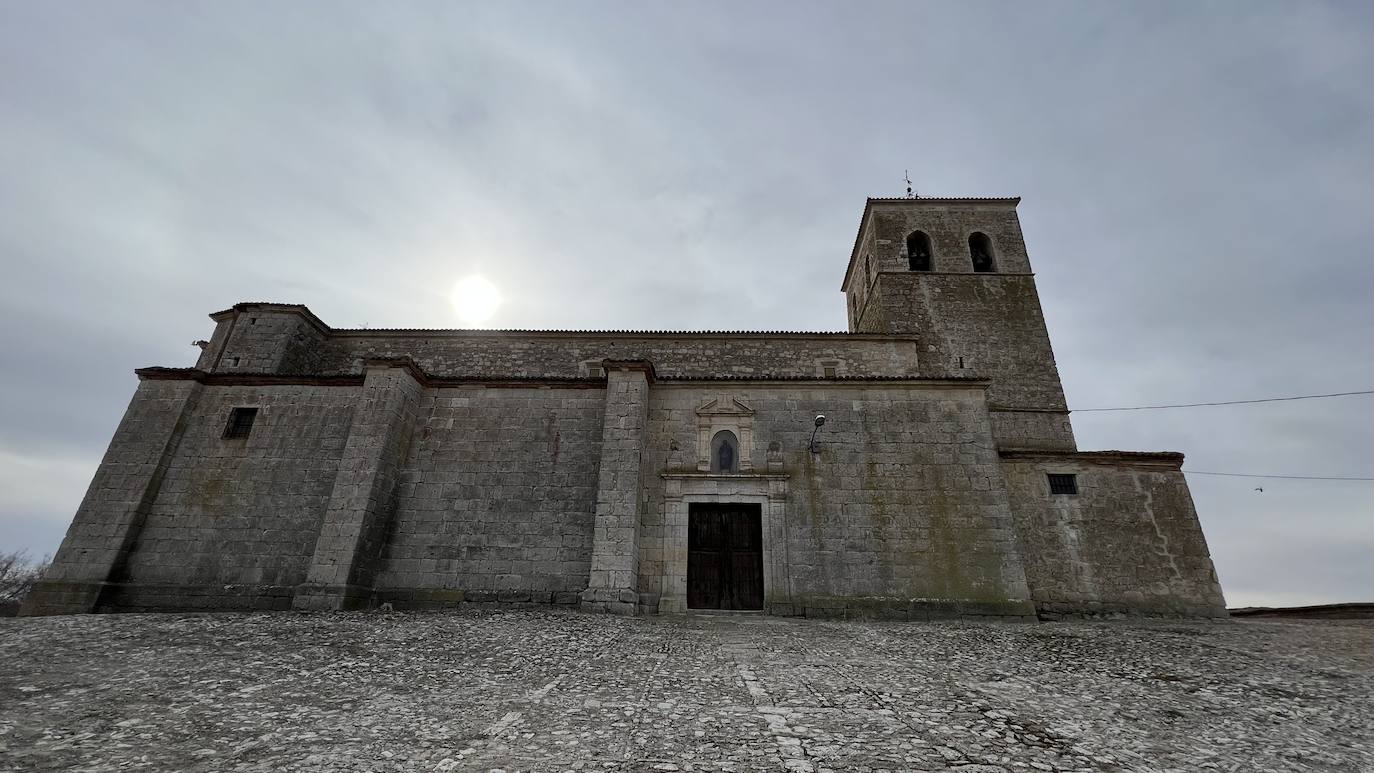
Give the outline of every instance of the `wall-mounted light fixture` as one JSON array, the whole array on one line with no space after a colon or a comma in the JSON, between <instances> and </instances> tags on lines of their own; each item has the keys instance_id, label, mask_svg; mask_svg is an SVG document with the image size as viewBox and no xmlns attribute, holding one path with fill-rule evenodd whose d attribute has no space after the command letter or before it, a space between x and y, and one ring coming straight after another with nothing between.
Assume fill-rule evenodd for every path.
<instances>
[{"instance_id":1,"label":"wall-mounted light fixture","mask_svg":"<svg viewBox=\"0 0 1374 773\"><path fill-rule=\"evenodd\" d=\"M818 414L815 419L815 427L812 434L809 446L810 452L814 454L818 452L816 445L816 436L818 431L826 423L826 417L822 414Z\"/></svg>"}]
</instances>

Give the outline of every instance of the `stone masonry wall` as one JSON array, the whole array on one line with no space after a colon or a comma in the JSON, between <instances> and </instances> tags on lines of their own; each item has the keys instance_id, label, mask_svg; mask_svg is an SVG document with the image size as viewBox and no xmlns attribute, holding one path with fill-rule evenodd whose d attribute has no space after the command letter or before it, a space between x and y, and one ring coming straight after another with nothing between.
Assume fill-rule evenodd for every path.
<instances>
[{"instance_id":1,"label":"stone masonry wall","mask_svg":"<svg viewBox=\"0 0 1374 773\"><path fill-rule=\"evenodd\" d=\"M993 433L1000 447L1069 451L1077 449L1068 411L1043 411L1004 409L998 409L991 412Z\"/></svg>"},{"instance_id":2,"label":"stone masonry wall","mask_svg":"<svg viewBox=\"0 0 1374 773\"><path fill-rule=\"evenodd\" d=\"M586 378L588 365L606 360L651 360L659 376L672 378L739 377L811 378L823 375L825 366L835 366L837 375L857 377L921 375L916 340L908 336L870 336L841 333L771 333L424 330L328 330L302 306L249 303L215 314L216 327L197 363L197 369L215 373L272 374L333 376L361 374L365 360L410 358L429 376L439 378Z\"/></svg>"},{"instance_id":3,"label":"stone masonry wall","mask_svg":"<svg viewBox=\"0 0 1374 773\"><path fill-rule=\"evenodd\" d=\"M924 231L932 240L932 271L937 272L973 273L968 241L969 235L976 231L985 233L992 242L996 271L1004 274L1029 273L1031 269L1015 206L1005 203L957 205L926 204L918 199L916 205L905 201L874 204L866 235L871 235L871 249L877 271L907 271L910 266L905 252L907 235L916 230Z\"/></svg>"},{"instance_id":4,"label":"stone masonry wall","mask_svg":"<svg viewBox=\"0 0 1374 773\"><path fill-rule=\"evenodd\" d=\"M768 608L775 613L817 615L876 614L920 619L929 614L1030 614L1029 596L982 389L976 386L938 387L927 385L659 385L653 389L650 410L650 468L659 472L695 471L699 407L713 399L740 401L753 410L751 459L755 470L773 472L779 465L768 466L769 445L787 478L784 536L770 551L783 567L773 587L765 587ZM650 480L642 531L641 591L651 596L662 593L665 553L686 546L665 544L664 480ZM807 447L817 413L829 419L818 435L819 453L812 456Z\"/></svg>"},{"instance_id":5,"label":"stone masonry wall","mask_svg":"<svg viewBox=\"0 0 1374 773\"><path fill-rule=\"evenodd\" d=\"M208 372L229 373L261 373L303 375L318 373L326 351L324 344L327 333L296 307L269 305L258 308L249 305L242 309L236 308L214 315L216 327L196 366ZM360 365L353 373L362 373Z\"/></svg>"},{"instance_id":6,"label":"stone masonry wall","mask_svg":"<svg viewBox=\"0 0 1374 773\"><path fill-rule=\"evenodd\" d=\"M181 432L196 409L203 390L200 384L188 381L167 381L142 379L93 478L58 551L43 578L25 600L20 613L28 615L87 613L93 611L109 594L109 584L122 575L153 503L177 454Z\"/></svg>"},{"instance_id":7,"label":"stone masonry wall","mask_svg":"<svg viewBox=\"0 0 1374 773\"><path fill-rule=\"evenodd\" d=\"M906 251L906 237L916 229L925 232L931 239L933 273L974 273L967 238L975 231L985 233L992 242L997 272L1001 274L1028 274L1031 270L1014 202L1002 201L951 203L928 199L903 199L895 201L871 201L865 213L843 289L847 296L849 330L857 332L880 332L885 329L876 324L871 315L882 313L869 303L879 275L884 272L907 272L910 266Z\"/></svg>"},{"instance_id":8,"label":"stone masonry wall","mask_svg":"<svg viewBox=\"0 0 1374 773\"><path fill-rule=\"evenodd\" d=\"M496 600L571 603L588 582L605 391L599 388L502 388L464 387L427 390L420 407L421 421L401 473L396 505L377 582L378 598L401 606Z\"/></svg>"},{"instance_id":9,"label":"stone masonry wall","mask_svg":"<svg viewBox=\"0 0 1374 773\"><path fill-rule=\"evenodd\" d=\"M925 368L946 368L949 373L974 374L994 381L987 395L993 407L1035 409L1020 417L1001 411L996 418L997 437L1001 445L1013 447L1039 447L1073 451L1075 444L1058 373L1033 278L1029 275L971 274L933 274L908 272L880 274L872 305L880 306L880 318L889 331L918 335ZM1049 416L1041 412L1047 410L1060 412Z\"/></svg>"},{"instance_id":10,"label":"stone masonry wall","mask_svg":"<svg viewBox=\"0 0 1374 773\"><path fill-rule=\"evenodd\" d=\"M1173 464L1104 460L1105 455L1075 454L1008 456L1003 464L1012 500L1013 513L1025 555L1027 579L1038 610L1043 617L1113 614L1225 617L1224 600L1183 473ZM1051 495L1047 478L1049 472L1077 475L1078 495Z\"/></svg>"},{"instance_id":11,"label":"stone masonry wall","mask_svg":"<svg viewBox=\"0 0 1374 773\"><path fill-rule=\"evenodd\" d=\"M972 373L995 380L987 397L992 406L1055 409L1065 409L1062 388L1033 277L990 274L945 275L914 272L881 274L875 301L881 303L892 333L920 336L921 354L929 368L945 367L948 373Z\"/></svg>"},{"instance_id":12,"label":"stone masonry wall","mask_svg":"<svg viewBox=\"0 0 1374 773\"><path fill-rule=\"evenodd\" d=\"M916 336L924 372L975 375L993 380L988 402L995 408L1034 408L1023 415L1000 411L994 415L994 430L1001 446L1075 449L1059 377L1013 200L959 201L914 198L893 200L869 200L845 283L851 331L866 333ZM906 237L919 229L931 239L932 271L910 272L906 249ZM974 273L969 251L968 236L975 231L986 234L993 244L995 273Z\"/></svg>"},{"instance_id":13,"label":"stone masonry wall","mask_svg":"<svg viewBox=\"0 0 1374 773\"><path fill-rule=\"evenodd\" d=\"M654 336L540 333L510 334L475 331L447 331L436 335L373 334L338 331L329 340L320 370L324 375L357 372L358 362L369 357L412 357L426 373L440 378L465 376L574 378L586 375L583 363L607 360L651 360L660 377L762 376L815 377L822 374L822 361L835 361L840 376L902 376L919 374L915 341L898 337L878 340L837 335L805 336L737 336L695 333L678 336Z\"/></svg>"},{"instance_id":14,"label":"stone masonry wall","mask_svg":"<svg viewBox=\"0 0 1374 773\"><path fill-rule=\"evenodd\" d=\"M126 609L289 607L294 586L303 581L349 427L358 390L353 388L298 386L207 386L189 418L120 580L125 584L110 602L113 606ZM231 407L256 405L259 410L248 439L223 438ZM193 384L185 381L164 384Z\"/></svg>"}]
</instances>

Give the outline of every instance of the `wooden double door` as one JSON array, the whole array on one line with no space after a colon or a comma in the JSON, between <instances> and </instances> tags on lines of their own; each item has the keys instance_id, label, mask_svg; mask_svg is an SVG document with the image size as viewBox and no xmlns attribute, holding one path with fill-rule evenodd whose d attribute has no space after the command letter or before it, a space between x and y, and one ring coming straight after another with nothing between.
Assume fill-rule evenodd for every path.
<instances>
[{"instance_id":1,"label":"wooden double door","mask_svg":"<svg viewBox=\"0 0 1374 773\"><path fill-rule=\"evenodd\" d=\"M693 609L763 610L763 566L761 520L761 506L757 504L713 503L689 503L687 606Z\"/></svg>"}]
</instances>

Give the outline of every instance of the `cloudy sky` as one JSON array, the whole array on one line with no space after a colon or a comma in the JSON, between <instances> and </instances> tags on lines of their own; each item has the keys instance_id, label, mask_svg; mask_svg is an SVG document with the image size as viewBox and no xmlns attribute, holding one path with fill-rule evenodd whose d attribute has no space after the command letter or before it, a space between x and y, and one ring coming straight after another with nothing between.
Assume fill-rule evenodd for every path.
<instances>
[{"instance_id":1,"label":"cloudy sky","mask_svg":"<svg viewBox=\"0 0 1374 773\"><path fill-rule=\"evenodd\" d=\"M458 326L446 293L457 279L479 272L502 289L493 327L843 329L842 276L864 197L901 195L905 168L923 195L1024 196L1020 214L1071 407L1090 408L1374 389L1374 6L1357 3L641 3L124 3L2 3L0 11L0 549L55 550L135 386L135 366L189 366L212 325L205 314L244 300L302 302L332 326ZM1231 605L1374 601L1374 483L1193 477L1189 480ZM1374 396L1220 408L1074 415L1080 447L1185 451L1189 470L1374 478Z\"/></svg>"}]
</instances>

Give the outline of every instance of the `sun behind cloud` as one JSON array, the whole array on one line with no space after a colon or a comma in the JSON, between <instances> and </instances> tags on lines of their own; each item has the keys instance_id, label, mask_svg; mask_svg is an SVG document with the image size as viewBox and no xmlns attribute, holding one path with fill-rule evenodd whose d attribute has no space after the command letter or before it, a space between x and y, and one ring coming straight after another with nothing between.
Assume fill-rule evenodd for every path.
<instances>
[{"instance_id":1,"label":"sun behind cloud","mask_svg":"<svg viewBox=\"0 0 1374 773\"><path fill-rule=\"evenodd\" d=\"M477 275L472 275L457 281L450 292L450 299L456 313L466 324L474 326L483 324L491 318L502 302L502 298L499 288L484 277Z\"/></svg>"}]
</instances>

